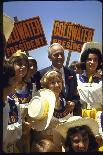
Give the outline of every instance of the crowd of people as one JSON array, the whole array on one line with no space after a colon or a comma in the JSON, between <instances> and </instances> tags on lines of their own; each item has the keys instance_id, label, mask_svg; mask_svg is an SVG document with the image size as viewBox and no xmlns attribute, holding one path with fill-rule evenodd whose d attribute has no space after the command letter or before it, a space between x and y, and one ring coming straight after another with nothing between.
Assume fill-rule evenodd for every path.
<instances>
[{"instance_id":1,"label":"crowd of people","mask_svg":"<svg viewBox=\"0 0 103 155\"><path fill-rule=\"evenodd\" d=\"M26 54L26 52L21 50L17 50L9 59L4 58L3 69L3 113L3 152L8 153L22 153L45 152L94 152L103 151L103 113L102 90L102 60L103 60L101 44L96 42L88 42L83 45L79 60L74 62L69 66L64 66L65 57L64 53L65 51L63 47L58 43L54 43L48 47L48 58L51 62L51 66L38 71L38 65L36 60L32 57ZM5 41L5 49L6 47L6 39Z\"/></svg>"}]
</instances>

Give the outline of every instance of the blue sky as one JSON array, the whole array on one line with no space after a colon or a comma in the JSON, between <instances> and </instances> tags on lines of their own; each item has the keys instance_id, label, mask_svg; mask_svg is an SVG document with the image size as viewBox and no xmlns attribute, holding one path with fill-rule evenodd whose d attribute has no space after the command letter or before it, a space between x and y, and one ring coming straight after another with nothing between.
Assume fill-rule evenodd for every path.
<instances>
[{"instance_id":1,"label":"blue sky","mask_svg":"<svg viewBox=\"0 0 103 155\"><path fill-rule=\"evenodd\" d=\"M50 43L51 39L52 29L54 20L59 19L57 20L69 22L74 22L91 28L95 29L94 35L93 37L93 41L100 42L102 42L102 3L98 1L13 1L11 2L4 2L3 5L3 12L9 16L13 17L17 16L19 21L22 20L28 19L33 17L38 16L40 17L41 21L44 31L46 39L47 39L48 45L34 50L29 51L29 53L32 57L36 59L38 63L38 69L41 69L50 65L52 64L48 58L48 47ZM71 55L70 62L70 63L75 60L79 60L79 53L73 51ZM67 59L68 52L69 51L65 50L65 56Z\"/></svg>"}]
</instances>

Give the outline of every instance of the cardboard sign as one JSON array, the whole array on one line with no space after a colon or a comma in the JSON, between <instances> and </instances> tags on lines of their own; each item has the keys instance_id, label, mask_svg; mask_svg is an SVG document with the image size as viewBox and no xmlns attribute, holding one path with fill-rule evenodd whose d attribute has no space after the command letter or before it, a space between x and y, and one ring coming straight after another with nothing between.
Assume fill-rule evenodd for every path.
<instances>
[{"instance_id":1,"label":"cardboard sign","mask_svg":"<svg viewBox=\"0 0 103 155\"><path fill-rule=\"evenodd\" d=\"M55 20L54 22L52 34L51 44L54 43L60 43L64 48L65 49L69 49L71 51L76 51L81 52L82 45L86 42L88 42L92 41L94 33L94 29L88 27L82 26L82 25L69 22L59 21L60 20Z\"/></svg>"},{"instance_id":2,"label":"cardboard sign","mask_svg":"<svg viewBox=\"0 0 103 155\"><path fill-rule=\"evenodd\" d=\"M35 17L25 20L14 23L14 27L12 32L8 40L6 48L6 54L7 58L9 57L18 50L21 49L23 51L27 51L38 48L42 46L48 45L47 44L47 43L44 33L41 22L39 16L38 16L36 17Z\"/></svg>"}]
</instances>

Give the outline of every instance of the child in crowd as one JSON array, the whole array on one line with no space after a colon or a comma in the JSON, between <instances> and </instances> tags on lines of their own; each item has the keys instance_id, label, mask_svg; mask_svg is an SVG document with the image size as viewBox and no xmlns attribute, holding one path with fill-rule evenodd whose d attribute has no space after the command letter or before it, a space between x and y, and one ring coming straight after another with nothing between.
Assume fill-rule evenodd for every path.
<instances>
[{"instance_id":1,"label":"child in crowd","mask_svg":"<svg viewBox=\"0 0 103 155\"><path fill-rule=\"evenodd\" d=\"M57 147L53 142L53 141L47 139L43 139L41 140L37 143L35 143L37 144L33 143L31 148L31 152L62 152L61 148Z\"/></svg>"}]
</instances>

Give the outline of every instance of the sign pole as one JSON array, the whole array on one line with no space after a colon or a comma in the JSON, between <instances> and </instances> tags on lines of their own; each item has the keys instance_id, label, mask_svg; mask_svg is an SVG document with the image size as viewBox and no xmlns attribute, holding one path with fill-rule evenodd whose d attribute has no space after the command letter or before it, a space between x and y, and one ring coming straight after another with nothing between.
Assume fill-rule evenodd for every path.
<instances>
[{"instance_id":1,"label":"sign pole","mask_svg":"<svg viewBox=\"0 0 103 155\"><path fill-rule=\"evenodd\" d=\"M72 51L69 51L68 54L66 62L66 67L69 67L69 65L71 54Z\"/></svg>"}]
</instances>

